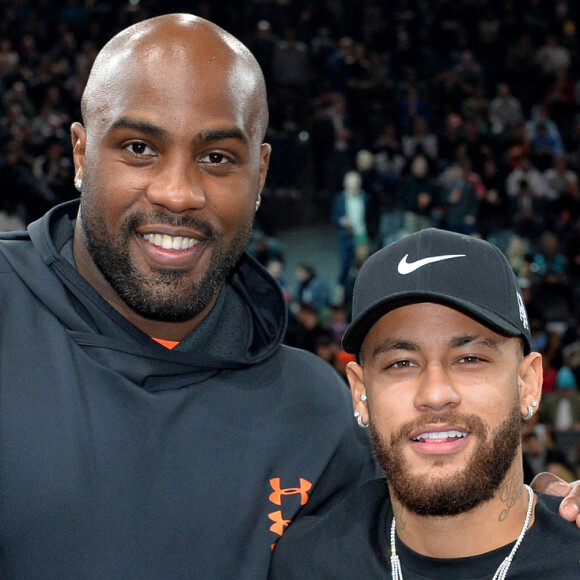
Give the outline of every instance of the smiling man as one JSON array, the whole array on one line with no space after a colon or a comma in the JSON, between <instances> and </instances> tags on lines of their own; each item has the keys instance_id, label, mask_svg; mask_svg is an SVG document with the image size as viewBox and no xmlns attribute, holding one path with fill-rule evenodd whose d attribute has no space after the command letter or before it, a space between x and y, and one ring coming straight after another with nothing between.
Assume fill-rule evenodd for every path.
<instances>
[{"instance_id":1,"label":"smiling man","mask_svg":"<svg viewBox=\"0 0 580 580\"><path fill-rule=\"evenodd\" d=\"M521 424L537 411L541 395L542 355L530 351L531 335L523 300L509 263L497 248L482 240L429 228L378 251L362 266L354 290L353 319L343 339L344 348L358 357L347 369L355 413L361 427L369 427L375 455L387 478L366 483L327 514L295 522L278 543L273 556L270 579L324 578L467 579L533 578L569 580L580 578L580 529L560 518L558 499L535 492L523 483Z\"/></svg>"},{"instance_id":2,"label":"smiling man","mask_svg":"<svg viewBox=\"0 0 580 580\"><path fill-rule=\"evenodd\" d=\"M76 184L81 200L57 207L23 233L2 234L0 251L0 577L19 580L265 579L273 545L294 518L318 511L376 472L366 439L353 421L350 400L343 381L319 357L281 345L286 325L285 301L278 283L244 252L267 173L271 147L263 142L268 120L264 80L255 59L239 41L215 25L191 15L172 14L137 23L112 39L97 56L82 99L83 124L72 124Z\"/></svg>"}]
</instances>

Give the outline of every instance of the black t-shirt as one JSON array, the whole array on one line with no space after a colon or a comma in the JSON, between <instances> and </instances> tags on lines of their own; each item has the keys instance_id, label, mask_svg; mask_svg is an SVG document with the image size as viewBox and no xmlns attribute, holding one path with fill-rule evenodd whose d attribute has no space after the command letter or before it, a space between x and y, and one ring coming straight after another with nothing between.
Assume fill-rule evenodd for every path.
<instances>
[{"instance_id":1,"label":"black t-shirt","mask_svg":"<svg viewBox=\"0 0 580 580\"><path fill-rule=\"evenodd\" d=\"M393 515L385 480L374 480L364 484L332 510L321 516L305 518L290 526L275 548L269 575L270 580L301 580L305 578L330 580L359 578L367 580L391 578L389 533ZM558 516L558 507L561 499L539 493L534 524L528 531L510 566L507 579L580 580L580 529ZM467 558L443 559L425 557L409 549L397 538L397 548L405 580L430 580L437 579L470 580L491 579L499 566L512 549L513 543L485 554Z\"/></svg>"}]
</instances>

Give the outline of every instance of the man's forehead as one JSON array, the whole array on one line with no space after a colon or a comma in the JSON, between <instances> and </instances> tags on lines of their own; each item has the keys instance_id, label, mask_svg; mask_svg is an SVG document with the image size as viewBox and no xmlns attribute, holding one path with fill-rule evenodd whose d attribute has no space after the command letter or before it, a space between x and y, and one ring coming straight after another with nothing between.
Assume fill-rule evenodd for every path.
<instances>
[{"instance_id":1,"label":"man's forehead","mask_svg":"<svg viewBox=\"0 0 580 580\"><path fill-rule=\"evenodd\" d=\"M368 358L373 353L383 352L387 349L402 348L409 350L420 350L424 344L432 344L436 341L449 348L458 348L466 344L471 344L477 342L495 348L509 339L517 341L517 338L505 336L486 326L471 316L453 307L437 303L423 302L399 307L386 313L371 327L364 340L362 349ZM433 337L433 327L437 332Z\"/></svg>"}]
</instances>

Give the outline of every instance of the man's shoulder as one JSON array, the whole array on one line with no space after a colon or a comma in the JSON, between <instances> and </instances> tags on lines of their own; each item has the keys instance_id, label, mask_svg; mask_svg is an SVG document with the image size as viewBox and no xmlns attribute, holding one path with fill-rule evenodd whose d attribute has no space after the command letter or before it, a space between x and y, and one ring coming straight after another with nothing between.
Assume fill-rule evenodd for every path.
<instances>
[{"instance_id":1,"label":"man's shoulder","mask_svg":"<svg viewBox=\"0 0 580 580\"><path fill-rule=\"evenodd\" d=\"M350 391L346 382L329 363L311 352L283 344L278 354L282 361L282 379L291 383L295 391L303 391L313 403L320 398L325 399L330 396L333 400L341 401L345 396L350 402Z\"/></svg>"},{"instance_id":2,"label":"man's shoulder","mask_svg":"<svg viewBox=\"0 0 580 580\"><path fill-rule=\"evenodd\" d=\"M338 571L339 577L344 577L346 571L353 568L352 560L364 563L363 569L377 565L386 571L384 554L378 554L381 545L386 545L384 539L378 537L378 530L382 529L380 522L385 519L386 510L390 510L387 486L383 479L374 479L363 483L325 514L300 518L288 528L276 546L273 555L271 578L300 578L303 572L317 570L311 577L335 577L333 572Z\"/></svg>"},{"instance_id":3,"label":"man's shoulder","mask_svg":"<svg viewBox=\"0 0 580 580\"><path fill-rule=\"evenodd\" d=\"M559 515L558 510L561 498L538 493L538 500L536 506L534 523L525 537L520 549L513 562L513 572L518 572L517 578L542 578L562 580L580 579L580 529L575 525L565 520Z\"/></svg>"},{"instance_id":4,"label":"man's shoulder","mask_svg":"<svg viewBox=\"0 0 580 580\"><path fill-rule=\"evenodd\" d=\"M535 521L538 525L538 530L542 531L547 528L554 530L563 530L558 534L558 543L561 541L563 536L568 537L571 541L580 543L580 528L563 519L559 514L559 508L562 498L539 492L536 492L538 497L536 507L536 514Z\"/></svg>"},{"instance_id":5,"label":"man's shoulder","mask_svg":"<svg viewBox=\"0 0 580 580\"><path fill-rule=\"evenodd\" d=\"M32 250L32 245L30 242L30 238L27 232L17 231L11 231L9 232L0 232L0 273L12 272L13 268L6 256L17 247L19 247L21 252L22 250L26 251L26 245Z\"/></svg>"}]
</instances>

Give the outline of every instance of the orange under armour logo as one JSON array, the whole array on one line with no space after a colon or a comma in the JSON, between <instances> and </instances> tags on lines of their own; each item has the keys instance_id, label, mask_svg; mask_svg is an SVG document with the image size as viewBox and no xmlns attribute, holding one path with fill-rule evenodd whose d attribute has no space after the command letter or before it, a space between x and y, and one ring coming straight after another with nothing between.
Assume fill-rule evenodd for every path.
<instances>
[{"instance_id":1,"label":"orange under armour logo","mask_svg":"<svg viewBox=\"0 0 580 580\"><path fill-rule=\"evenodd\" d=\"M280 478L274 478L269 481L271 486L274 491L269 495L269 500L276 505L281 505L281 500L282 496L300 494L301 498L300 504L305 505L308 500L308 496L307 492L311 489L312 485L310 482L303 478L299 478L300 487L282 489L280 485Z\"/></svg>"},{"instance_id":2,"label":"orange under armour logo","mask_svg":"<svg viewBox=\"0 0 580 580\"><path fill-rule=\"evenodd\" d=\"M268 514L269 519L270 519L275 523L270 527L270 531L271 531L281 536L283 534L284 530L289 524L291 520L284 520L283 516L281 511L277 511L272 513Z\"/></svg>"},{"instance_id":3,"label":"orange under armour logo","mask_svg":"<svg viewBox=\"0 0 580 580\"><path fill-rule=\"evenodd\" d=\"M310 481L299 477L299 487L287 488L281 488L280 478L271 478L270 483L273 492L269 495L269 499L274 505L282 506L282 496L296 495L300 495L300 505L305 505L308 500L308 491L313 487ZM290 524L291 520L284 518L281 510L279 510L268 514L269 519L274 522L270 527L270 531L282 537L285 528ZM275 544L272 544L272 549Z\"/></svg>"}]
</instances>

